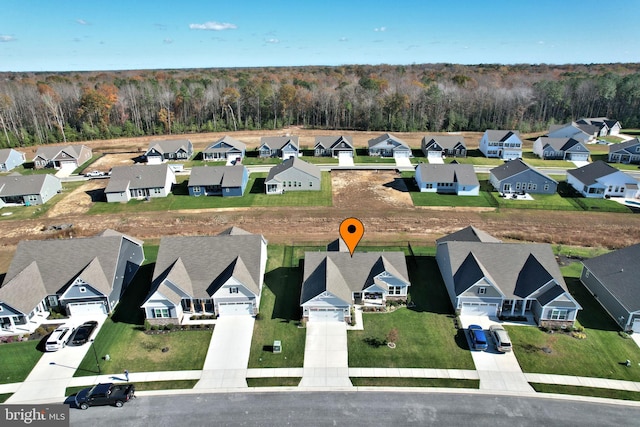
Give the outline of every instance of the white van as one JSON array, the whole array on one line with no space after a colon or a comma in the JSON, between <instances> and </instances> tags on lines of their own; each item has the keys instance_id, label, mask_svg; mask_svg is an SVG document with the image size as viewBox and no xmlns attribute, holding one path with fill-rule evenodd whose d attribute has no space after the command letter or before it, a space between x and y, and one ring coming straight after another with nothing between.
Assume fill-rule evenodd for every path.
<instances>
[{"instance_id":1,"label":"white van","mask_svg":"<svg viewBox=\"0 0 640 427\"><path fill-rule=\"evenodd\" d=\"M508 352L512 350L512 345L508 334L506 330L502 326L498 325L491 325L489 329L491 334L495 341L496 345L496 349L500 352Z\"/></svg>"},{"instance_id":2,"label":"white van","mask_svg":"<svg viewBox=\"0 0 640 427\"><path fill-rule=\"evenodd\" d=\"M73 329L65 325L62 325L52 332L46 342L46 346L45 347L46 351L56 351L60 349L65 347L73 331Z\"/></svg>"}]
</instances>

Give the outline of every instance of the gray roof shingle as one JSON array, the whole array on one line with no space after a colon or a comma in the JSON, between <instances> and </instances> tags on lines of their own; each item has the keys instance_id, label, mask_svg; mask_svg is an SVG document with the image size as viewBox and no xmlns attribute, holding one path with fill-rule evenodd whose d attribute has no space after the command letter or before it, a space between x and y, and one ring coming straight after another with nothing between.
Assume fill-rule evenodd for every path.
<instances>
[{"instance_id":1,"label":"gray roof shingle","mask_svg":"<svg viewBox=\"0 0 640 427\"><path fill-rule=\"evenodd\" d=\"M509 178L526 171L530 171L539 175L551 181L557 182L546 175L540 172L534 168L530 166L520 159L515 159L507 162L490 170L490 173L497 179L501 181L505 179Z\"/></svg>"},{"instance_id":2,"label":"gray roof shingle","mask_svg":"<svg viewBox=\"0 0 640 427\"><path fill-rule=\"evenodd\" d=\"M223 187L238 187L242 185L243 176L245 169L245 165L234 165L232 166L198 166L192 168L188 183L189 186L207 186L220 185Z\"/></svg>"},{"instance_id":3,"label":"gray roof shingle","mask_svg":"<svg viewBox=\"0 0 640 427\"><path fill-rule=\"evenodd\" d=\"M479 229L473 226L469 226L436 240L437 245L438 244L450 241L482 242L487 242L500 243L501 241L482 230Z\"/></svg>"},{"instance_id":4,"label":"gray roof shingle","mask_svg":"<svg viewBox=\"0 0 640 427\"><path fill-rule=\"evenodd\" d=\"M597 161L576 169L567 170L567 174L572 175L585 185L591 185L597 182L597 179L610 175L619 171L602 160Z\"/></svg>"},{"instance_id":5,"label":"gray roof shingle","mask_svg":"<svg viewBox=\"0 0 640 427\"><path fill-rule=\"evenodd\" d=\"M421 177L423 182L445 182L450 183L457 182L463 185L480 185L474 170L473 165L469 164L431 164L421 163L416 167L420 168Z\"/></svg>"},{"instance_id":6,"label":"gray roof shingle","mask_svg":"<svg viewBox=\"0 0 640 427\"><path fill-rule=\"evenodd\" d=\"M167 178L167 174L174 174L170 169L168 164L163 164L159 165L145 165L117 166L112 168L111 177L104 193L112 193L125 191L127 189L164 188Z\"/></svg>"},{"instance_id":7,"label":"gray roof shingle","mask_svg":"<svg viewBox=\"0 0 640 427\"><path fill-rule=\"evenodd\" d=\"M292 168L297 169L317 178L320 179L321 175L321 172L318 166L304 161L296 157L291 157L280 164L272 167L269 172L265 181L266 182L276 179L279 174L287 170Z\"/></svg>"}]
</instances>

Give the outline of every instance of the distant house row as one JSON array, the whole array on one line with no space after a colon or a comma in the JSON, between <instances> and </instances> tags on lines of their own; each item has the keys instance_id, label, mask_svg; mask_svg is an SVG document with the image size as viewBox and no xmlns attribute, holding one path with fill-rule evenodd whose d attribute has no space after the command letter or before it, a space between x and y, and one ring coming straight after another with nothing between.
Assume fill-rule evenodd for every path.
<instances>
[{"instance_id":1,"label":"distant house row","mask_svg":"<svg viewBox=\"0 0 640 427\"><path fill-rule=\"evenodd\" d=\"M142 241L110 229L93 237L20 242L0 288L0 334L22 334L35 330L54 310L70 316L105 316L113 311L145 259ZM436 262L454 310L462 315L510 318L532 317L540 327L571 327L582 307L569 291L550 244L504 242L471 225L436 240ZM254 316L259 312L267 261L267 239L232 226L215 236L169 236L161 239L149 290L141 305L146 320L153 324L183 324L198 316ZM356 251L352 256L340 239L327 245L326 250L305 252L299 302L302 320L308 322L350 322L355 306L384 306L387 300L406 300L411 284L405 253L395 251ZM623 329L640 332L640 302L638 284L640 244L584 261L581 281Z\"/></svg>"}]
</instances>

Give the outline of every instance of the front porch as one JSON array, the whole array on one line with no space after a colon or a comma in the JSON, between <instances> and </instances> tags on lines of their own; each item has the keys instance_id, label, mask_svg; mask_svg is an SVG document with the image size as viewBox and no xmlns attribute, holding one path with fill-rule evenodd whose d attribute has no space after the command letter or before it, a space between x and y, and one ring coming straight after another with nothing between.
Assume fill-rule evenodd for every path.
<instances>
[{"instance_id":1,"label":"front porch","mask_svg":"<svg viewBox=\"0 0 640 427\"><path fill-rule=\"evenodd\" d=\"M386 303L386 295L382 292L362 292L358 293L354 293L354 304L361 306L384 306Z\"/></svg>"},{"instance_id":2,"label":"front porch","mask_svg":"<svg viewBox=\"0 0 640 427\"><path fill-rule=\"evenodd\" d=\"M43 311L36 314L30 319L24 322L21 322L13 317L7 317L0 319L2 323L0 327L0 336L6 336L25 335L34 333L35 330L43 324L50 323L61 323L60 319L50 321L47 319L50 315L50 311Z\"/></svg>"},{"instance_id":3,"label":"front porch","mask_svg":"<svg viewBox=\"0 0 640 427\"><path fill-rule=\"evenodd\" d=\"M526 317L526 312L530 312L532 306L533 300L509 299L503 301L502 305L498 314L502 318L521 318Z\"/></svg>"}]
</instances>

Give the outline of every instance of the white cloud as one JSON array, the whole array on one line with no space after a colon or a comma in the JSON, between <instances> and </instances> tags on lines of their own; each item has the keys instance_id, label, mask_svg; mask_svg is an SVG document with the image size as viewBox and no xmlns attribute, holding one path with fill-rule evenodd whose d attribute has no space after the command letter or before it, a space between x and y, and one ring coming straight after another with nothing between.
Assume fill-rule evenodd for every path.
<instances>
[{"instance_id":1,"label":"white cloud","mask_svg":"<svg viewBox=\"0 0 640 427\"><path fill-rule=\"evenodd\" d=\"M374 28L374 32L382 32L386 31L387 28L383 26L383 27Z\"/></svg>"},{"instance_id":2,"label":"white cloud","mask_svg":"<svg viewBox=\"0 0 640 427\"><path fill-rule=\"evenodd\" d=\"M11 42L16 40L16 38L12 36L6 35L0 35L0 42Z\"/></svg>"},{"instance_id":3,"label":"white cloud","mask_svg":"<svg viewBox=\"0 0 640 427\"><path fill-rule=\"evenodd\" d=\"M81 25L87 25L89 24L86 20L82 19L77 19L76 22Z\"/></svg>"},{"instance_id":4,"label":"white cloud","mask_svg":"<svg viewBox=\"0 0 640 427\"><path fill-rule=\"evenodd\" d=\"M231 29L235 29L238 27L234 24L228 23L221 23L213 21L209 21L202 24L189 24L189 28L193 30L204 30L219 31Z\"/></svg>"},{"instance_id":5,"label":"white cloud","mask_svg":"<svg viewBox=\"0 0 640 427\"><path fill-rule=\"evenodd\" d=\"M348 38L344 37L342 37L338 40L341 42L347 42L348 40Z\"/></svg>"},{"instance_id":6,"label":"white cloud","mask_svg":"<svg viewBox=\"0 0 640 427\"><path fill-rule=\"evenodd\" d=\"M265 40L266 43L275 44L279 43L280 41L279 39L275 38L272 38Z\"/></svg>"},{"instance_id":7,"label":"white cloud","mask_svg":"<svg viewBox=\"0 0 640 427\"><path fill-rule=\"evenodd\" d=\"M543 41L538 41L538 44L542 45L546 42Z\"/></svg>"}]
</instances>

